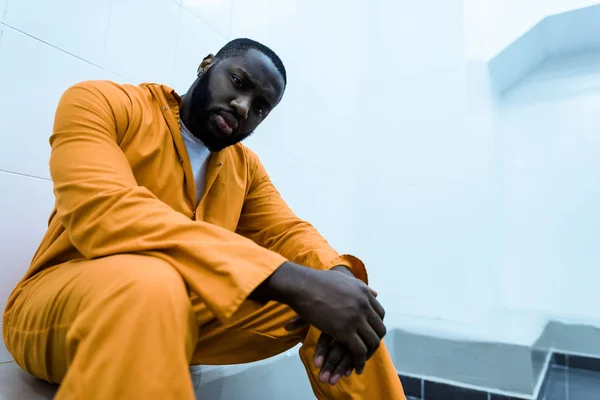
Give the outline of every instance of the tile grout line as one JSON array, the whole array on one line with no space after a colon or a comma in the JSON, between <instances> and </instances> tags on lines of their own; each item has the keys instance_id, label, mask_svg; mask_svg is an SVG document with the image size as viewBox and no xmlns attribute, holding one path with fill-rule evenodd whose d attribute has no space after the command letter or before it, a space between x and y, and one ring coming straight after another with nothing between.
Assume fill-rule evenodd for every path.
<instances>
[{"instance_id":1,"label":"tile grout line","mask_svg":"<svg viewBox=\"0 0 600 400\"><path fill-rule=\"evenodd\" d=\"M220 32L210 24L203 18L199 16L187 8L183 6L183 3L181 3L181 11L189 13L190 15L196 19L201 23L206 26L215 33L219 36L229 42L230 38L230 37L225 36L224 34Z\"/></svg>"},{"instance_id":2,"label":"tile grout line","mask_svg":"<svg viewBox=\"0 0 600 400\"><path fill-rule=\"evenodd\" d=\"M52 182L52 180L48 178L44 178L39 176L28 174L11 171L2 169L0 169L0 173L5 173L11 175L24 177L45 181Z\"/></svg>"},{"instance_id":3,"label":"tile grout line","mask_svg":"<svg viewBox=\"0 0 600 400\"><path fill-rule=\"evenodd\" d=\"M61 52L95 67L101 70L109 73L116 76L121 79L128 80L128 79L95 63L63 49L59 47L30 34L4 22L0 22L0 24L7 28L11 29L50 47Z\"/></svg>"}]
</instances>

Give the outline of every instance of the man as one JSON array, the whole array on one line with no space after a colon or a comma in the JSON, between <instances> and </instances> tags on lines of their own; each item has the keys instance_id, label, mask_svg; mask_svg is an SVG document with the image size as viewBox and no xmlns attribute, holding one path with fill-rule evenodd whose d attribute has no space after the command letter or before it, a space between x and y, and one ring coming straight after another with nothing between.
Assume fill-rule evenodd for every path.
<instances>
[{"instance_id":1,"label":"man","mask_svg":"<svg viewBox=\"0 0 600 400\"><path fill-rule=\"evenodd\" d=\"M282 200L255 154L241 144L280 102L286 85L286 71L279 57L265 46L248 39L236 39L202 61L196 81L182 100L170 87L153 84L134 86L101 81L79 83L66 91L58 105L52 137L50 167L56 199L47 232L27 273L10 296L4 315L3 337L17 364L35 376L61 384L56 399L194 399L188 368L190 364L226 364L250 362L273 356L303 342L300 354L318 399L404 399L403 390L381 339L385 335L384 311L367 285L363 263L351 256L339 256L311 225L297 218Z\"/></svg>"}]
</instances>

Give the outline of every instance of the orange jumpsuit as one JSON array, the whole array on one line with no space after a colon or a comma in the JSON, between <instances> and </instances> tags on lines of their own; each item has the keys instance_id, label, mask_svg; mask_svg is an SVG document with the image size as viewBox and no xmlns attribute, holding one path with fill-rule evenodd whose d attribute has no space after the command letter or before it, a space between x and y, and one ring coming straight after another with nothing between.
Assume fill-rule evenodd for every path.
<instances>
[{"instance_id":1,"label":"orange jumpsuit","mask_svg":"<svg viewBox=\"0 0 600 400\"><path fill-rule=\"evenodd\" d=\"M273 302L263 305L247 299L250 293L287 259L318 270L344 264L366 283L367 275L362 263L350 255L338 255L310 224L297 218L281 198L255 154L240 143L210 156L203 197L197 200L193 173L179 126L180 97L169 87L154 84L122 85L104 81L90 81L73 86L64 93L58 106L51 140L50 168L56 199L48 230L27 272L9 298L4 314L3 337L17 363L35 376L61 384L56 399L194 399L188 368L190 364L226 364L248 362L270 357L303 342L300 354L318 399L404 399L403 390L383 344L367 364L364 374L342 379L336 386L320 383L311 359L319 332L314 327L286 333L283 325L296 315L288 306Z\"/></svg>"}]
</instances>

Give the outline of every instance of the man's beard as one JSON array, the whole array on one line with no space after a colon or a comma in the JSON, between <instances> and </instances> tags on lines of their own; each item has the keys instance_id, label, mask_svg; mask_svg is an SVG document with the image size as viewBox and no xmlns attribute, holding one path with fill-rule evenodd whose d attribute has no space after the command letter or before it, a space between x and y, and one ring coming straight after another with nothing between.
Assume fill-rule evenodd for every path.
<instances>
[{"instance_id":1,"label":"man's beard","mask_svg":"<svg viewBox=\"0 0 600 400\"><path fill-rule=\"evenodd\" d=\"M218 152L245 139L250 136L253 132L251 131L247 133L235 132L228 136L222 132L218 131L216 127L211 126L210 121L210 117L220 111L232 112L228 109L215 108L211 109L212 97L209 88L210 77L213 69L211 66L200 78L198 83L191 94L191 114L186 126L194 136L201 140L206 147L212 152Z\"/></svg>"}]
</instances>

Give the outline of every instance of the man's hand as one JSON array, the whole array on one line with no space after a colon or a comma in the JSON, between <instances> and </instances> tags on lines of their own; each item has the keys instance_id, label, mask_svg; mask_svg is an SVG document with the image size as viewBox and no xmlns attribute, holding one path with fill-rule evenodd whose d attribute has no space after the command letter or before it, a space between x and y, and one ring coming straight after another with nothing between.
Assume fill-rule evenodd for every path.
<instances>
[{"instance_id":1,"label":"man's hand","mask_svg":"<svg viewBox=\"0 0 600 400\"><path fill-rule=\"evenodd\" d=\"M385 314L384 310L366 284L352 276L333 271L319 271L288 262L277 269L255 295L288 304L305 321L329 335L348 349L352 355L352 364L358 373L362 373L366 362L376 350L386 332L383 320Z\"/></svg>"},{"instance_id":2,"label":"man's hand","mask_svg":"<svg viewBox=\"0 0 600 400\"><path fill-rule=\"evenodd\" d=\"M350 376L354 367L352 354L348 348L340 342L336 342L331 336L325 333L321 333L316 348L314 358L314 365L321 369L319 379L323 382L327 382L333 385L337 384L343 376ZM291 331L305 326L306 322L301 318L297 317L286 324L285 328ZM351 271L346 266L337 266L331 269L352 277L354 277ZM377 293L369 287L369 289L376 298Z\"/></svg>"}]
</instances>

